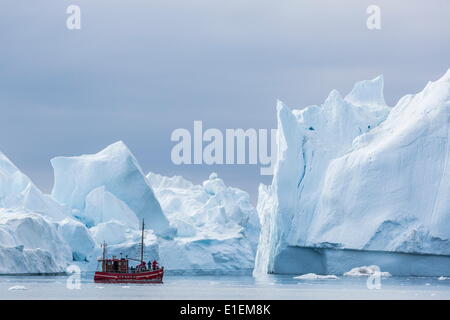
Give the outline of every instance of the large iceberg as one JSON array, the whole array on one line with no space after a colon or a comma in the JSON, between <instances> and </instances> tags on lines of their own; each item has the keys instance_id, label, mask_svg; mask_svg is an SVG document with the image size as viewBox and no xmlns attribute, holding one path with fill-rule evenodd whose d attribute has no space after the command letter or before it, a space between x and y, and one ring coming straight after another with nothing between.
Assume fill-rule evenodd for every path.
<instances>
[{"instance_id":1,"label":"large iceberg","mask_svg":"<svg viewBox=\"0 0 450 320\"><path fill-rule=\"evenodd\" d=\"M59 232L57 223L50 221L39 214L24 210L0 209L0 274L39 273L57 273L64 272L68 262L72 260L72 251L70 247Z\"/></svg>"},{"instance_id":2,"label":"large iceberg","mask_svg":"<svg viewBox=\"0 0 450 320\"><path fill-rule=\"evenodd\" d=\"M147 177L161 205L171 224L175 226L177 230L176 237L171 241L161 240L159 250L160 257L170 269L179 270L193 270L206 272L213 271L232 271L253 268L260 228L256 210L250 203L249 195L245 192L236 188L227 187L221 179L214 173L201 185L195 185L179 176L167 177L152 173L148 173Z\"/></svg>"},{"instance_id":3,"label":"large iceberg","mask_svg":"<svg viewBox=\"0 0 450 320\"><path fill-rule=\"evenodd\" d=\"M122 142L117 142L96 154L54 158L55 183L51 196L44 194L0 152L0 273L36 273L63 272L69 264L76 263L86 270L95 270L103 241L108 243L109 255L137 256L140 239L140 222L144 219L146 224L145 257L159 259L168 270L223 272L250 269L255 265L255 273L342 274L356 267L375 265L394 275L450 275L450 180L448 168L449 144L450 70L439 81L429 83L421 93L404 97L392 109L383 102L383 77L357 83L345 98L333 90L322 105L293 111L278 101L277 161L271 186L260 185L257 210L253 207L246 192L228 186L214 173L199 186L179 177L166 177L152 173L145 176L135 158Z\"/></svg>"},{"instance_id":4,"label":"large iceberg","mask_svg":"<svg viewBox=\"0 0 450 320\"><path fill-rule=\"evenodd\" d=\"M350 94L344 98L333 90L322 106L311 106L301 110L291 110L279 102L278 107L278 159L272 184L268 186L260 185L258 207L262 228L254 274L265 273L329 272L342 273L363 264L379 264L393 274L425 274L436 272L450 273L450 268L436 271L432 264L450 254L450 180L448 168L449 146L450 69L439 81L429 83L421 93L404 97L392 109L383 102L383 77L357 83ZM416 269L399 268L403 261L416 262ZM440 255L427 260L424 254ZM421 255L415 260L411 259L412 255Z\"/></svg>"},{"instance_id":5,"label":"large iceberg","mask_svg":"<svg viewBox=\"0 0 450 320\"><path fill-rule=\"evenodd\" d=\"M159 259L167 270L178 270L194 272L226 272L253 268L259 234L259 223L256 210L251 204L247 192L228 186L213 173L202 185L195 185L181 177L168 178L155 174L144 176L135 158L122 142L117 142L97 154L70 158L60 157L51 160L55 170L55 181L52 196L45 195L1 153L0 158L0 267L0 273L43 273L64 272L67 266L75 263L85 270L94 271L97 266L97 259L101 252L100 244L108 243L108 255L123 256L138 258L141 235L141 222L144 217L146 228L144 240L145 246L144 259Z\"/></svg>"},{"instance_id":6,"label":"large iceberg","mask_svg":"<svg viewBox=\"0 0 450 320\"><path fill-rule=\"evenodd\" d=\"M171 231L168 221L163 212L136 159L122 141L113 144L96 154L86 155L75 157L58 157L51 160L54 171L55 180L52 192L52 197L62 204L71 209L77 215L88 224L92 223L105 222L104 219L114 218L131 223L145 219L147 226L158 234L168 236ZM118 214L123 216L119 218Z\"/></svg>"},{"instance_id":7,"label":"large iceberg","mask_svg":"<svg viewBox=\"0 0 450 320\"><path fill-rule=\"evenodd\" d=\"M74 260L85 260L87 255L91 252L95 245L86 227L72 218L64 208L49 196L42 193L25 174L20 171L5 155L0 152L0 248L1 254L0 273L25 273L64 272L67 265Z\"/></svg>"}]
</instances>

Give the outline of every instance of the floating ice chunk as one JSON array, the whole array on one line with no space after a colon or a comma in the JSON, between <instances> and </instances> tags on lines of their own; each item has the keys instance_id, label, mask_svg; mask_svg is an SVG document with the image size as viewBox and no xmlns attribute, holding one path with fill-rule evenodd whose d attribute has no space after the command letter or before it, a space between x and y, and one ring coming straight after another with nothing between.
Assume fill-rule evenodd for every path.
<instances>
[{"instance_id":1,"label":"floating ice chunk","mask_svg":"<svg viewBox=\"0 0 450 320\"><path fill-rule=\"evenodd\" d=\"M377 273L381 276L385 277L389 277L392 275L388 272L383 272L379 271L379 267L374 265L370 266L365 266L352 268L351 270L345 273L344 272L344 276L349 276L356 277L367 276L376 275Z\"/></svg>"},{"instance_id":2,"label":"floating ice chunk","mask_svg":"<svg viewBox=\"0 0 450 320\"><path fill-rule=\"evenodd\" d=\"M24 286L18 285L15 286L13 286L8 289L8 290L12 291L13 290L27 290L29 289Z\"/></svg>"},{"instance_id":3,"label":"floating ice chunk","mask_svg":"<svg viewBox=\"0 0 450 320\"><path fill-rule=\"evenodd\" d=\"M340 279L335 275L318 275L314 273L310 273L302 275L293 277L294 279L307 280L314 280L331 279Z\"/></svg>"}]
</instances>

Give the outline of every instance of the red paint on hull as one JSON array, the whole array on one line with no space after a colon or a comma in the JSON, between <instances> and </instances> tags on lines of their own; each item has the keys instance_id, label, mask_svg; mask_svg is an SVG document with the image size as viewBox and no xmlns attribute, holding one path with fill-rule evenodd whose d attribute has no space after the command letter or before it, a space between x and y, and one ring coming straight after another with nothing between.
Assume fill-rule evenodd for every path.
<instances>
[{"instance_id":1,"label":"red paint on hull","mask_svg":"<svg viewBox=\"0 0 450 320\"><path fill-rule=\"evenodd\" d=\"M99 272L95 272L94 278L94 282L99 283L162 283L163 281L164 269L157 269L159 270L136 273L119 273Z\"/></svg>"}]
</instances>

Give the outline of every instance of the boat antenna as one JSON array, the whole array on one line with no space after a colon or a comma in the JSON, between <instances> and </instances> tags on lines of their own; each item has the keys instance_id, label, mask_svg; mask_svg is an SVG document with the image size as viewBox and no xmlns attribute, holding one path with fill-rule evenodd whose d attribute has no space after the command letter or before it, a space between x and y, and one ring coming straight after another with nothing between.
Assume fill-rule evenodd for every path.
<instances>
[{"instance_id":1,"label":"boat antenna","mask_svg":"<svg viewBox=\"0 0 450 320\"><path fill-rule=\"evenodd\" d=\"M145 261L144 260L144 228L145 224L144 223L144 218L142 221L142 228L141 245L141 262Z\"/></svg>"}]
</instances>

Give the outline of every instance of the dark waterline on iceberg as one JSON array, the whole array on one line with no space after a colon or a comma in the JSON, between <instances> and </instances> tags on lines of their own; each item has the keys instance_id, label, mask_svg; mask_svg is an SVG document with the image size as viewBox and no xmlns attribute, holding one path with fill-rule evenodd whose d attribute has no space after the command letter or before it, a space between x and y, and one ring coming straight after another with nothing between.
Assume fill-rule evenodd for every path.
<instances>
[{"instance_id":1,"label":"dark waterline on iceberg","mask_svg":"<svg viewBox=\"0 0 450 320\"><path fill-rule=\"evenodd\" d=\"M362 266L375 265L379 266L381 270L388 272L392 275L401 277L418 276L438 277L441 276L450 276L450 256L433 254L425 254L401 252L393 252L373 250L363 250L332 248L296 247L292 246L288 246L279 253L275 258L274 273L279 274L300 274L313 273L320 274L341 275L353 268Z\"/></svg>"}]
</instances>

